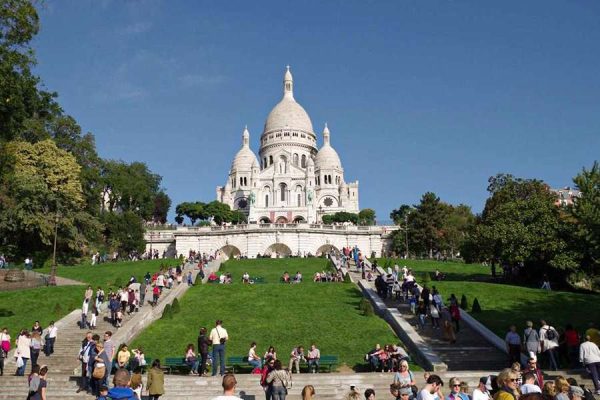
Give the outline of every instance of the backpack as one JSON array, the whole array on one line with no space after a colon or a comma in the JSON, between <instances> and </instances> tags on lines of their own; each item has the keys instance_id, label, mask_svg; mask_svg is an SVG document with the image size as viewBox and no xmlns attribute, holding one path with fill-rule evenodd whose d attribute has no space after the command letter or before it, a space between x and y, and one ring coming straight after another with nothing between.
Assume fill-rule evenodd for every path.
<instances>
[{"instance_id":1,"label":"backpack","mask_svg":"<svg viewBox=\"0 0 600 400\"><path fill-rule=\"evenodd\" d=\"M546 339L552 341L553 341L557 338L557 334L554 328L553 327L549 327L546 332Z\"/></svg>"}]
</instances>

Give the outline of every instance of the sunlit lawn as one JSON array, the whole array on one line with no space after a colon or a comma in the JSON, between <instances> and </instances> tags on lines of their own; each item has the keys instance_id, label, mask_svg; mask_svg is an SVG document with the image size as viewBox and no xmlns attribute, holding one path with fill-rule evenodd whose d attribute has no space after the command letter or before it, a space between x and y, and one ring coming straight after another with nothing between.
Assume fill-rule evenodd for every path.
<instances>
[{"instance_id":1,"label":"sunlit lawn","mask_svg":"<svg viewBox=\"0 0 600 400\"><path fill-rule=\"evenodd\" d=\"M258 259L226 262L222 271L232 272L234 284L230 285L207 284L191 288L181 300L181 312L171 320L159 320L146 329L135 341L134 346L142 346L148 355L155 358L183 356L188 343L195 343L200 326L212 328L216 319L222 319L231 338L227 350L227 355L247 355L250 343L256 340L261 356L271 344L276 347L279 357L287 362L292 348L301 344L307 347L313 342L317 344L323 354L338 355L341 362L353 367L364 365L363 355L377 343L394 343L399 341L385 321L375 316L364 316L358 308L362 295L352 283L312 283L313 273L327 268L327 261L323 259ZM306 278L302 284L279 284L280 275L286 270L292 275L300 270ZM239 281L245 270L252 276L265 277L266 284L244 285Z\"/></svg>"}]
</instances>

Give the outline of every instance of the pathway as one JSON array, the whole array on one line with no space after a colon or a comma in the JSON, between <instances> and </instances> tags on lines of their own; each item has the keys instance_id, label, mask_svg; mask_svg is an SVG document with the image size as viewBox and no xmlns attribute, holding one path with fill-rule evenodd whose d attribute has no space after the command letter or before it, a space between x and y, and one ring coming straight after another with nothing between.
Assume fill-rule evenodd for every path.
<instances>
[{"instance_id":1,"label":"pathway","mask_svg":"<svg viewBox=\"0 0 600 400\"><path fill-rule=\"evenodd\" d=\"M433 329L429 319L424 329L419 328L417 317L411 312L408 303L398 300L389 298L383 300L388 308L394 308L398 310L403 318L413 326L428 345L448 367L449 370L499 370L508 366L507 355L492 345L483 337L464 323L460 324L460 332L456 333L457 342L453 345L443 338L443 329ZM361 275L352 264L349 272L353 281L357 282L362 279ZM374 289L374 282L367 283Z\"/></svg>"}]
</instances>

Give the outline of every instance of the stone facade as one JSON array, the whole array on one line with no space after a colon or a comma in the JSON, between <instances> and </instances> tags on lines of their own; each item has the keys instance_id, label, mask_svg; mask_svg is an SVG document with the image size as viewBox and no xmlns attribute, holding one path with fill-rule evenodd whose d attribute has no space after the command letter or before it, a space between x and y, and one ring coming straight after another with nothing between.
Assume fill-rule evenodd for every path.
<instances>
[{"instance_id":1,"label":"stone facade","mask_svg":"<svg viewBox=\"0 0 600 400\"><path fill-rule=\"evenodd\" d=\"M320 222L323 215L342 211L358 213L359 209L358 194L358 182L345 183L343 168L339 156L330 143L331 133L326 123L323 132L323 146L317 150L317 138L314 132L310 118L302 106L295 101L293 90L293 78L288 66L283 83L283 98L268 115L261 137L258 159L250 147L250 134L246 126L242 135L242 146L234 158L225 186L216 187L216 195L218 200L246 214L250 223L279 223L302 222L315 223Z\"/></svg>"},{"instance_id":2,"label":"stone facade","mask_svg":"<svg viewBox=\"0 0 600 400\"><path fill-rule=\"evenodd\" d=\"M299 223L301 224L256 224L208 227L180 227L176 230L147 232L146 237L147 243L146 250L157 249L161 254L164 250L171 255L187 254L191 250L211 254L218 252L225 257L245 256L249 258L255 258L259 255L273 257L320 255L331 252L338 253L343 247L358 246L367 257L374 253L378 257L387 252L391 243L389 237L391 232L399 227L371 226L342 226Z\"/></svg>"}]
</instances>

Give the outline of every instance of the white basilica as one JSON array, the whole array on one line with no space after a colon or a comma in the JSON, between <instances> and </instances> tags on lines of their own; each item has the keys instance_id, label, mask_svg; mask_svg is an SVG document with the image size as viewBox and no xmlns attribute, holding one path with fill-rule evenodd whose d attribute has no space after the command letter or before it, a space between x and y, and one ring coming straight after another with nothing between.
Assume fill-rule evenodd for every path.
<instances>
[{"instance_id":1,"label":"white basilica","mask_svg":"<svg viewBox=\"0 0 600 400\"><path fill-rule=\"evenodd\" d=\"M311 223L321 222L322 215L342 211L358 213L358 182L346 183L344 179L344 172L339 156L330 143L330 132L326 123L323 132L323 147L317 149L317 138L310 118L302 106L294 99L292 75L288 67L283 80L283 97L268 115L261 137L258 160L249 144L250 135L248 129L244 129L242 136L242 146L233 160L226 185L217 187L216 192L218 200L247 214L249 222L272 223L306 222Z\"/></svg>"}]
</instances>

